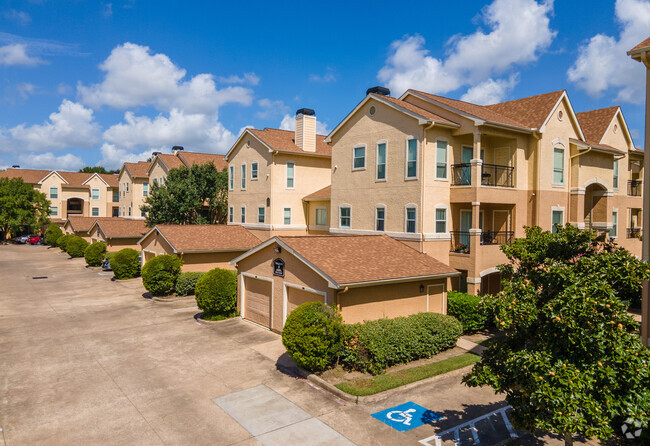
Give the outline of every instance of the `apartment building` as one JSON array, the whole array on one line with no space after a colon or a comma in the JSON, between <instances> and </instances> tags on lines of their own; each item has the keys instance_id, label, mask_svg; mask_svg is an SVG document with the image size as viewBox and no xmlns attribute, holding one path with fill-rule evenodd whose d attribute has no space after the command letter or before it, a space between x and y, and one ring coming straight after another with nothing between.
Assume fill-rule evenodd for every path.
<instances>
[{"instance_id":1,"label":"apartment building","mask_svg":"<svg viewBox=\"0 0 650 446\"><path fill-rule=\"evenodd\" d=\"M496 291L501 284L496 266L507 260L498 247L524 235L524 226L537 225L551 231L556 223L570 223L578 227L606 232L636 255L640 255L641 187L643 153L634 147L619 107L576 114L564 90L487 106L478 105L411 90L394 99L384 87L369 89L366 96L324 140L332 146L332 177L330 197L330 234L368 234L385 233L461 271L462 275L452 286L473 293Z\"/></svg>"},{"instance_id":2,"label":"apartment building","mask_svg":"<svg viewBox=\"0 0 650 446\"><path fill-rule=\"evenodd\" d=\"M222 171L227 168L227 163L224 159L224 155L185 151L183 147L178 146L174 146L171 154L154 153L154 157L148 170L149 184L163 184L170 170L176 168L185 167L189 168L194 165L199 165L213 163L218 171Z\"/></svg>"},{"instance_id":3,"label":"apartment building","mask_svg":"<svg viewBox=\"0 0 650 446\"><path fill-rule=\"evenodd\" d=\"M0 177L10 178L19 177L46 196L51 201L50 214L51 220L62 225L69 216L94 217L107 217L114 216L117 211L119 198L118 189L118 175L89 173L11 168L0 173Z\"/></svg>"},{"instance_id":4,"label":"apartment building","mask_svg":"<svg viewBox=\"0 0 650 446\"><path fill-rule=\"evenodd\" d=\"M118 176L119 190L119 217L131 219L144 219L145 215L140 208L149 194L149 177L148 172L151 162L147 161L143 162L132 163L128 162L124 163Z\"/></svg>"},{"instance_id":5,"label":"apartment building","mask_svg":"<svg viewBox=\"0 0 650 446\"><path fill-rule=\"evenodd\" d=\"M308 233L308 206L303 198L330 185L331 175L331 147L325 143L325 135L316 135L316 119L313 109L299 109L296 115L296 131L291 131L267 128L261 130L246 128L224 158L228 163L228 201L229 205L228 224L242 225L263 239L276 235L304 235ZM321 213L321 229L327 232L329 217ZM318 228L312 228L316 233Z\"/></svg>"}]
</instances>

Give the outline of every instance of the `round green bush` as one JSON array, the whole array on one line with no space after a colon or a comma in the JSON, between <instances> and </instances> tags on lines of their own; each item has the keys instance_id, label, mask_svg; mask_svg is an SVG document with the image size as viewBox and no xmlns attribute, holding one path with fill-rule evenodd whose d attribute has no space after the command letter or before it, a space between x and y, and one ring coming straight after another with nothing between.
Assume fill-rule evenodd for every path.
<instances>
[{"instance_id":1,"label":"round green bush","mask_svg":"<svg viewBox=\"0 0 650 446\"><path fill-rule=\"evenodd\" d=\"M447 294L448 306L447 311L448 315L456 317L461 322L464 331L475 331L484 329L488 321L488 317L482 309L482 297L454 291L449 291Z\"/></svg>"},{"instance_id":2,"label":"round green bush","mask_svg":"<svg viewBox=\"0 0 650 446\"><path fill-rule=\"evenodd\" d=\"M86 262L89 266L101 266L102 263L105 257L106 251L107 246L105 242L96 242L89 245L84 251L84 255Z\"/></svg>"},{"instance_id":3,"label":"round green bush","mask_svg":"<svg viewBox=\"0 0 650 446\"><path fill-rule=\"evenodd\" d=\"M160 255L154 257L145 263L142 269L142 279L144 287L154 296L164 296L173 293L175 284L182 265L182 260L178 256L172 255Z\"/></svg>"},{"instance_id":4,"label":"round green bush","mask_svg":"<svg viewBox=\"0 0 650 446\"><path fill-rule=\"evenodd\" d=\"M337 310L323 303L317 302L307 302L299 306L290 313L286 320L282 333L282 341L290 356L299 366L315 372L324 370L331 365L342 348L343 344L342 332L343 328L342 319Z\"/></svg>"},{"instance_id":5,"label":"round green bush","mask_svg":"<svg viewBox=\"0 0 650 446\"><path fill-rule=\"evenodd\" d=\"M57 242L63 234L61 229L56 223L51 223L46 231L44 240L47 245L53 246L57 246Z\"/></svg>"},{"instance_id":6,"label":"round green bush","mask_svg":"<svg viewBox=\"0 0 650 446\"><path fill-rule=\"evenodd\" d=\"M67 243L75 236L72 234L62 234L57 241L57 245L62 251L66 251L66 247Z\"/></svg>"},{"instance_id":7,"label":"round green bush","mask_svg":"<svg viewBox=\"0 0 650 446\"><path fill-rule=\"evenodd\" d=\"M137 250L129 248L125 248L113 254L110 259L110 265L116 279L129 279L137 277L140 273L140 258Z\"/></svg>"},{"instance_id":8,"label":"round green bush","mask_svg":"<svg viewBox=\"0 0 650 446\"><path fill-rule=\"evenodd\" d=\"M234 311L236 302L237 284L237 272L218 268L216 268L204 274L196 283L195 294L198 307L204 312L206 316L225 315Z\"/></svg>"},{"instance_id":9,"label":"round green bush","mask_svg":"<svg viewBox=\"0 0 650 446\"><path fill-rule=\"evenodd\" d=\"M88 247L89 243L82 238L77 236L72 236L69 240L66 245L65 251L73 258L83 257L85 249Z\"/></svg>"},{"instance_id":10,"label":"round green bush","mask_svg":"<svg viewBox=\"0 0 650 446\"><path fill-rule=\"evenodd\" d=\"M175 291L178 296L183 296L194 295L197 281L206 273L200 272L186 272L180 274L176 280Z\"/></svg>"}]
</instances>

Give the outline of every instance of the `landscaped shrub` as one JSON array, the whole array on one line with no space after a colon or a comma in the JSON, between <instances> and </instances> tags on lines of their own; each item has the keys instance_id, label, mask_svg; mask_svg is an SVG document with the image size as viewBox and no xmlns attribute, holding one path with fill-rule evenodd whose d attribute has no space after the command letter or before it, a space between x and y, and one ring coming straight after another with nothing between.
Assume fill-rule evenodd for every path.
<instances>
[{"instance_id":1,"label":"landscaped shrub","mask_svg":"<svg viewBox=\"0 0 650 446\"><path fill-rule=\"evenodd\" d=\"M182 260L178 256L172 255L161 255L154 257L147 261L142 269L142 279L144 287L154 296L164 296L173 293L175 284L182 265Z\"/></svg>"},{"instance_id":2,"label":"landscaped shrub","mask_svg":"<svg viewBox=\"0 0 650 446\"><path fill-rule=\"evenodd\" d=\"M176 280L175 291L177 295L182 296L186 296L195 294L196 282L206 273L200 272L186 272L180 274Z\"/></svg>"},{"instance_id":3,"label":"landscaped shrub","mask_svg":"<svg viewBox=\"0 0 650 446\"><path fill-rule=\"evenodd\" d=\"M55 223L51 223L46 231L44 240L47 245L53 246L57 246L57 242L59 238L63 235L61 228Z\"/></svg>"},{"instance_id":4,"label":"landscaped shrub","mask_svg":"<svg viewBox=\"0 0 650 446\"><path fill-rule=\"evenodd\" d=\"M341 315L335 309L323 303L317 302L308 302L299 306L290 313L286 320L282 333L282 341L289 354L298 366L317 372L324 370L334 362L343 345L342 331L343 327Z\"/></svg>"},{"instance_id":5,"label":"landscaped shrub","mask_svg":"<svg viewBox=\"0 0 650 446\"><path fill-rule=\"evenodd\" d=\"M197 306L204 312L204 316L210 317L220 315L228 315L234 311L236 302L237 282L237 272L218 268L216 268L207 272L197 281L195 291Z\"/></svg>"},{"instance_id":6,"label":"landscaped shrub","mask_svg":"<svg viewBox=\"0 0 650 446\"><path fill-rule=\"evenodd\" d=\"M116 279L129 279L137 277L140 273L140 260L138 251L130 248L125 248L113 254L110 260L110 265Z\"/></svg>"},{"instance_id":7,"label":"landscaped shrub","mask_svg":"<svg viewBox=\"0 0 650 446\"><path fill-rule=\"evenodd\" d=\"M448 315L456 317L461 322L464 331L474 331L484 329L488 321L488 316L481 307L482 301L482 297L454 291L448 291L447 296L447 301L448 305L447 310Z\"/></svg>"},{"instance_id":8,"label":"landscaped shrub","mask_svg":"<svg viewBox=\"0 0 650 446\"><path fill-rule=\"evenodd\" d=\"M84 255L86 262L89 266L101 266L102 263L105 257L106 251L107 246L105 242L94 242L85 248Z\"/></svg>"},{"instance_id":9,"label":"landscaped shrub","mask_svg":"<svg viewBox=\"0 0 650 446\"><path fill-rule=\"evenodd\" d=\"M65 251L73 258L83 257L85 249L89 246L88 242L82 238L77 236L72 236L66 244Z\"/></svg>"},{"instance_id":10,"label":"landscaped shrub","mask_svg":"<svg viewBox=\"0 0 650 446\"><path fill-rule=\"evenodd\" d=\"M383 319L344 326L344 340L345 346L341 353L341 359L346 367L375 374L382 373L385 368L402 363L432 356L455 346L456 342L462 333L462 325L458 320L450 316L434 313L420 313L405 317L400 317L393 319Z\"/></svg>"},{"instance_id":11,"label":"landscaped shrub","mask_svg":"<svg viewBox=\"0 0 650 446\"><path fill-rule=\"evenodd\" d=\"M63 235L59 237L57 241L57 245L62 251L66 251L66 247L67 243L75 236L72 234L63 234Z\"/></svg>"}]
</instances>

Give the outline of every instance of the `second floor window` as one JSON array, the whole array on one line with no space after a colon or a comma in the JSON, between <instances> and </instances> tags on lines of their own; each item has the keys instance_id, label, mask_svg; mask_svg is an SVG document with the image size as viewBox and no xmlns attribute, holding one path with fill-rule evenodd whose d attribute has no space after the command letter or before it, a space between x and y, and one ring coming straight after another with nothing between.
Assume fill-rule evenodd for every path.
<instances>
[{"instance_id":1,"label":"second floor window","mask_svg":"<svg viewBox=\"0 0 650 446\"><path fill-rule=\"evenodd\" d=\"M99 200L100 198L100 193L99 189L92 189L91 194L92 201L93 200Z\"/></svg>"},{"instance_id":2,"label":"second floor window","mask_svg":"<svg viewBox=\"0 0 650 446\"><path fill-rule=\"evenodd\" d=\"M265 223L265 207L261 206L258 209L258 223Z\"/></svg>"},{"instance_id":3,"label":"second floor window","mask_svg":"<svg viewBox=\"0 0 650 446\"><path fill-rule=\"evenodd\" d=\"M143 197L148 197L148 194L149 184L145 182L144 184L143 182Z\"/></svg>"},{"instance_id":4,"label":"second floor window","mask_svg":"<svg viewBox=\"0 0 650 446\"><path fill-rule=\"evenodd\" d=\"M619 185L619 162L618 160L614 160L613 165L613 187L614 189L618 189Z\"/></svg>"},{"instance_id":5,"label":"second floor window","mask_svg":"<svg viewBox=\"0 0 650 446\"><path fill-rule=\"evenodd\" d=\"M435 233L447 233L447 226L446 209L436 209L435 218Z\"/></svg>"},{"instance_id":6,"label":"second floor window","mask_svg":"<svg viewBox=\"0 0 650 446\"><path fill-rule=\"evenodd\" d=\"M406 232L409 233L415 233L416 231L416 211L415 207L410 207L406 208Z\"/></svg>"},{"instance_id":7,"label":"second floor window","mask_svg":"<svg viewBox=\"0 0 650 446\"><path fill-rule=\"evenodd\" d=\"M246 166L247 165L243 164L241 166L241 190L246 190Z\"/></svg>"},{"instance_id":8,"label":"second floor window","mask_svg":"<svg viewBox=\"0 0 650 446\"><path fill-rule=\"evenodd\" d=\"M246 221L246 208L243 206L242 205L240 212L241 210L240 221L241 223L245 223Z\"/></svg>"},{"instance_id":9,"label":"second floor window","mask_svg":"<svg viewBox=\"0 0 650 446\"><path fill-rule=\"evenodd\" d=\"M283 214L284 220L284 224L286 225L290 225L291 223L291 208L284 208L284 216Z\"/></svg>"},{"instance_id":10,"label":"second floor window","mask_svg":"<svg viewBox=\"0 0 650 446\"><path fill-rule=\"evenodd\" d=\"M286 166L286 187L290 189L294 189L295 164L293 162L289 162Z\"/></svg>"},{"instance_id":11,"label":"second floor window","mask_svg":"<svg viewBox=\"0 0 650 446\"><path fill-rule=\"evenodd\" d=\"M230 166L229 169L229 190L233 190L234 188L234 166ZM154 181L155 182L156 182L155 178Z\"/></svg>"},{"instance_id":12,"label":"second floor window","mask_svg":"<svg viewBox=\"0 0 650 446\"><path fill-rule=\"evenodd\" d=\"M316 221L316 225L322 226L326 226L328 224L327 221L327 209L325 208L317 208L315 214Z\"/></svg>"},{"instance_id":13,"label":"second floor window","mask_svg":"<svg viewBox=\"0 0 650 446\"><path fill-rule=\"evenodd\" d=\"M340 210L340 219L339 226L343 228L348 228L350 227L351 219L351 211L350 207L341 207Z\"/></svg>"},{"instance_id":14,"label":"second floor window","mask_svg":"<svg viewBox=\"0 0 650 446\"><path fill-rule=\"evenodd\" d=\"M51 206L50 209L50 216L58 216L58 207L54 206Z\"/></svg>"},{"instance_id":15,"label":"second floor window","mask_svg":"<svg viewBox=\"0 0 650 446\"><path fill-rule=\"evenodd\" d=\"M119 190L114 190L113 193L113 202L119 202Z\"/></svg>"},{"instance_id":16,"label":"second floor window","mask_svg":"<svg viewBox=\"0 0 650 446\"><path fill-rule=\"evenodd\" d=\"M251 180L257 180L258 178L258 164L257 162L253 162L252 164L251 162Z\"/></svg>"},{"instance_id":17,"label":"second floor window","mask_svg":"<svg viewBox=\"0 0 650 446\"><path fill-rule=\"evenodd\" d=\"M447 155L448 157L447 142L445 141L437 141L436 154L436 178L441 179L447 179Z\"/></svg>"},{"instance_id":18,"label":"second floor window","mask_svg":"<svg viewBox=\"0 0 650 446\"><path fill-rule=\"evenodd\" d=\"M58 188L56 187L51 187L50 190L50 198L53 199L57 199L58 197Z\"/></svg>"},{"instance_id":19,"label":"second floor window","mask_svg":"<svg viewBox=\"0 0 650 446\"><path fill-rule=\"evenodd\" d=\"M379 208L376 208L376 223L375 228L376 226L376 231L385 231L385 208L381 207L377 207Z\"/></svg>"},{"instance_id":20,"label":"second floor window","mask_svg":"<svg viewBox=\"0 0 650 446\"><path fill-rule=\"evenodd\" d=\"M92 216L94 217L98 217L99 215L99 208L97 207L93 207L92 210Z\"/></svg>"},{"instance_id":21,"label":"second floor window","mask_svg":"<svg viewBox=\"0 0 650 446\"><path fill-rule=\"evenodd\" d=\"M417 139L409 139L407 143L406 169L406 178L408 179L417 178Z\"/></svg>"},{"instance_id":22,"label":"second floor window","mask_svg":"<svg viewBox=\"0 0 650 446\"><path fill-rule=\"evenodd\" d=\"M553 169L553 184L564 184L564 149L560 148L554 148Z\"/></svg>"},{"instance_id":23,"label":"second floor window","mask_svg":"<svg viewBox=\"0 0 650 446\"><path fill-rule=\"evenodd\" d=\"M386 143L381 143L377 145L377 155L376 178L378 180L386 180Z\"/></svg>"},{"instance_id":24,"label":"second floor window","mask_svg":"<svg viewBox=\"0 0 650 446\"><path fill-rule=\"evenodd\" d=\"M363 147L355 147L353 150L353 170L359 169L365 169L365 146L361 146Z\"/></svg>"},{"instance_id":25,"label":"second floor window","mask_svg":"<svg viewBox=\"0 0 650 446\"><path fill-rule=\"evenodd\" d=\"M618 221L618 212L614 211L612 214L612 227L609 233L609 237L615 238L617 237Z\"/></svg>"}]
</instances>

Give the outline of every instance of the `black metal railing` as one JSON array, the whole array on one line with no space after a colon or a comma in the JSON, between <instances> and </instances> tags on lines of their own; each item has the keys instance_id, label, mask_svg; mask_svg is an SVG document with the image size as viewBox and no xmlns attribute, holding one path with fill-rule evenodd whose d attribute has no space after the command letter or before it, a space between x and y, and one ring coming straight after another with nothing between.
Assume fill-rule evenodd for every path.
<instances>
[{"instance_id":1,"label":"black metal railing","mask_svg":"<svg viewBox=\"0 0 650 446\"><path fill-rule=\"evenodd\" d=\"M627 192L628 196L641 196L642 194L642 180L629 180L628 183L628 190Z\"/></svg>"},{"instance_id":2,"label":"black metal railing","mask_svg":"<svg viewBox=\"0 0 650 446\"><path fill-rule=\"evenodd\" d=\"M514 187L513 176L514 168L515 167L491 164L482 164L481 185L486 186Z\"/></svg>"},{"instance_id":3,"label":"black metal railing","mask_svg":"<svg viewBox=\"0 0 650 446\"><path fill-rule=\"evenodd\" d=\"M468 163L463 163L459 164L452 164L452 185L456 186L465 185L471 185L471 165Z\"/></svg>"},{"instance_id":4,"label":"black metal railing","mask_svg":"<svg viewBox=\"0 0 650 446\"><path fill-rule=\"evenodd\" d=\"M470 233L467 231L450 231L451 241L450 252L458 253L463 254L470 254Z\"/></svg>"},{"instance_id":5,"label":"black metal railing","mask_svg":"<svg viewBox=\"0 0 650 446\"><path fill-rule=\"evenodd\" d=\"M642 228L627 228L626 233L627 231L627 237L628 239L633 238L637 238L641 239L643 231Z\"/></svg>"},{"instance_id":6,"label":"black metal railing","mask_svg":"<svg viewBox=\"0 0 650 446\"><path fill-rule=\"evenodd\" d=\"M510 244L514 236L514 231L486 231L481 233L481 245L493 245Z\"/></svg>"}]
</instances>

